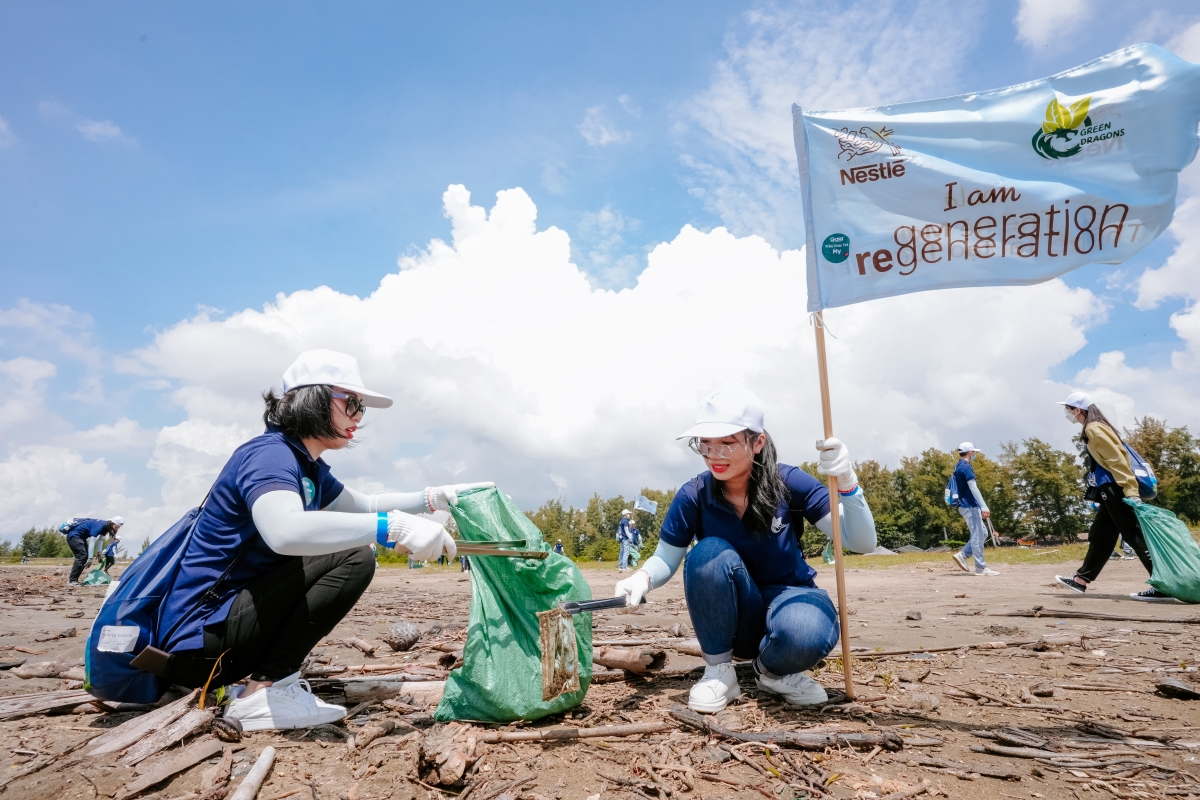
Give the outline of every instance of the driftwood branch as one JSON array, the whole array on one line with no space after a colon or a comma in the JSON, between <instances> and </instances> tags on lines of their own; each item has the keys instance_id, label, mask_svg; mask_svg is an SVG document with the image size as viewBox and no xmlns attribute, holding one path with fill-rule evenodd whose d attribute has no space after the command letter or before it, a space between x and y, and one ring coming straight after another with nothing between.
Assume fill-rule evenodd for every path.
<instances>
[{"instance_id":1,"label":"driftwood branch","mask_svg":"<svg viewBox=\"0 0 1200 800\"><path fill-rule=\"evenodd\" d=\"M274 762L276 752L274 747L267 746L262 751L252 768L234 792L229 796L229 800L254 800Z\"/></svg>"},{"instance_id":2,"label":"driftwood branch","mask_svg":"<svg viewBox=\"0 0 1200 800\"><path fill-rule=\"evenodd\" d=\"M0 699L0 721L14 719L64 708L71 708L96 699L87 692L74 690L52 692L41 692L11 696Z\"/></svg>"},{"instance_id":3,"label":"driftwood branch","mask_svg":"<svg viewBox=\"0 0 1200 800\"><path fill-rule=\"evenodd\" d=\"M665 666L668 658L664 650L651 648L631 649L612 647L607 647L593 650L593 662L602 666L614 669L620 669L640 674L645 672L658 670Z\"/></svg>"},{"instance_id":4,"label":"driftwood branch","mask_svg":"<svg viewBox=\"0 0 1200 800\"><path fill-rule=\"evenodd\" d=\"M828 747L846 746L862 750L869 750L878 746L890 751L900 751L904 746L904 740L896 731L882 730L877 733L807 733L785 730L761 732L737 732L726 729L683 706L673 705L670 711L670 715L688 727L729 739L744 742L774 743L780 746L789 746L797 749L821 751Z\"/></svg>"},{"instance_id":5,"label":"driftwood branch","mask_svg":"<svg viewBox=\"0 0 1200 800\"><path fill-rule=\"evenodd\" d=\"M604 737L620 737L663 732L673 730L676 726L667 722L655 722L635 724L597 727L593 728L551 728L520 731L492 731L484 732L479 735L479 741L486 743L537 741L568 740Z\"/></svg>"},{"instance_id":6,"label":"driftwood branch","mask_svg":"<svg viewBox=\"0 0 1200 800\"><path fill-rule=\"evenodd\" d=\"M116 796L116 800L123 800L138 794L184 770L188 769L222 751L223 746L221 742L213 738L207 737L194 742L171 756L153 764L139 778L128 784Z\"/></svg>"},{"instance_id":7,"label":"driftwood branch","mask_svg":"<svg viewBox=\"0 0 1200 800\"><path fill-rule=\"evenodd\" d=\"M208 731L217 712L213 709L193 709L167 727L151 734L129 748L119 763L126 766L132 766L190 736Z\"/></svg>"},{"instance_id":8,"label":"driftwood branch","mask_svg":"<svg viewBox=\"0 0 1200 800\"><path fill-rule=\"evenodd\" d=\"M103 734L92 742L92 748L87 755L100 755L119 752L138 742L152 732L166 727L184 715L194 704L198 695L199 690L141 716L133 718Z\"/></svg>"},{"instance_id":9,"label":"driftwood branch","mask_svg":"<svg viewBox=\"0 0 1200 800\"><path fill-rule=\"evenodd\" d=\"M1090 619L1112 621L1130 621L1146 623L1172 623L1200 625L1200 616L1193 617L1169 618L1111 614L1060 609L1049 609L1042 606L1036 606L1032 609L1027 610L997 613L990 614L991 616Z\"/></svg>"}]
</instances>

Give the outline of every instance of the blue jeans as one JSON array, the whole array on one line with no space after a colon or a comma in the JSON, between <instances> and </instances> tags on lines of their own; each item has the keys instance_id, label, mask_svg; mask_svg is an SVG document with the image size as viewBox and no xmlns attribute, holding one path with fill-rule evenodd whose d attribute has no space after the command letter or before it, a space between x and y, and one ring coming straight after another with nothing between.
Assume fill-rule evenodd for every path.
<instances>
[{"instance_id":1,"label":"blue jeans","mask_svg":"<svg viewBox=\"0 0 1200 800\"><path fill-rule=\"evenodd\" d=\"M760 586L754 581L736 550L723 539L712 537L700 540L691 550L684 565L684 587L689 613L706 662L710 664L729 662L733 657L758 659L758 668L776 676L783 676L811 669L834 648L840 638L837 612L827 593L819 588L807 586Z\"/></svg>"},{"instance_id":2,"label":"blue jeans","mask_svg":"<svg viewBox=\"0 0 1200 800\"><path fill-rule=\"evenodd\" d=\"M968 542L961 551L962 558L974 557L975 572L982 572L986 567L984 556L984 545L988 536L985 524L982 517L981 509L977 507L965 507L961 506L957 509L967 523L970 534Z\"/></svg>"},{"instance_id":3,"label":"blue jeans","mask_svg":"<svg viewBox=\"0 0 1200 800\"><path fill-rule=\"evenodd\" d=\"M619 543L620 549L618 565L619 570L628 568L628 561L630 548L630 544L628 540L620 540Z\"/></svg>"}]
</instances>

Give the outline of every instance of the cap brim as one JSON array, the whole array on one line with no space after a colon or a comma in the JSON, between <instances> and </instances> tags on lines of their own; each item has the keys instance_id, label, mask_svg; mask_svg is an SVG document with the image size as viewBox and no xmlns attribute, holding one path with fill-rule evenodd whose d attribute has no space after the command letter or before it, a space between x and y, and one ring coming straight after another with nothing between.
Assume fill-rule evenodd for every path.
<instances>
[{"instance_id":1,"label":"cap brim","mask_svg":"<svg viewBox=\"0 0 1200 800\"><path fill-rule=\"evenodd\" d=\"M372 408L387 408L393 405L393 401L390 397L366 389L360 386L339 386L339 388L354 392L362 397L364 406Z\"/></svg>"},{"instance_id":2,"label":"cap brim","mask_svg":"<svg viewBox=\"0 0 1200 800\"><path fill-rule=\"evenodd\" d=\"M728 437L747 429L747 427L729 423L705 422L696 425L678 436L677 439L694 438L721 438Z\"/></svg>"}]
</instances>

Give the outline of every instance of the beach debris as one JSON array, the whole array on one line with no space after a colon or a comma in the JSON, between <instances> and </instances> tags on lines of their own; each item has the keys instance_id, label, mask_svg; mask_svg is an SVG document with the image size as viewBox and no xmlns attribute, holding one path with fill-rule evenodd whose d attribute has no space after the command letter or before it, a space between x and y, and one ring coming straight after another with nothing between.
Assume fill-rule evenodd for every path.
<instances>
[{"instance_id":1,"label":"beach debris","mask_svg":"<svg viewBox=\"0 0 1200 800\"><path fill-rule=\"evenodd\" d=\"M421 633L417 626L409 622L400 621L391 625L387 631L382 637L383 642L395 652L407 651L413 647L421 637Z\"/></svg>"}]
</instances>

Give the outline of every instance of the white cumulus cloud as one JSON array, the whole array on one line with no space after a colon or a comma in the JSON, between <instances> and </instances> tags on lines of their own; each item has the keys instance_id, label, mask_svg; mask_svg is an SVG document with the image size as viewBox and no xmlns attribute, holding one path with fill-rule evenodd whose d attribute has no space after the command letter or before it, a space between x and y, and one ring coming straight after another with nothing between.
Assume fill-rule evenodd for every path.
<instances>
[{"instance_id":1,"label":"white cumulus cloud","mask_svg":"<svg viewBox=\"0 0 1200 800\"><path fill-rule=\"evenodd\" d=\"M84 118L76 123L76 130L87 140L100 143L111 142L117 142L127 144L134 144L135 140L123 132L120 127L110 120L103 120L99 121Z\"/></svg>"},{"instance_id":2,"label":"white cumulus cloud","mask_svg":"<svg viewBox=\"0 0 1200 800\"><path fill-rule=\"evenodd\" d=\"M1095 4L1086 0L1021 0L1014 22L1016 26L1018 40L1030 47L1041 47L1058 41L1076 31L1093 13Z\"/></svg>"},{"instance_id":3,"label":"white cumulus cloud","mask_svg":"<svg viewBox=\"0 0 1200 800\"><path fill-rule=\"evenodd\" d=\"M584 120L577 126L579 131L589 145L600 147L629 141L633 134L629 131L620 129L608 119L606 107L603 104L587 108Z\"/></svg>"},{"instance_id":4,"label":"white cumulus cloud","mask_svg":"<svg viewBox=\"0 0 1200 800\"><path fill-rule=\"evenodd\" d=\"M0 149L9 147L17 143L18 138L4 118L0 116Z\"/></svg>"},{"instance_id":5,"label":"white cumulus cloud","mask_svg":"<svg viewBox=\"0 0 1200 800\"><path fill-rule=\"evenodd\" d=\"M684 227L673 240L655 246L635 286L618 292L595 288L571 259L571 239L560 229L537 230L535 204L520 188L500 192L491 210L472 204L465 187L451 186L443 198L453 235L403 259L370 296L358 297L321 287L280 296L261 309L247 309L219 319L200 314L158 334L153 344L134 354L144 372L168 378L187 420L159 431L150 464L162 484L139 490L139 497L162 496L152 505L134 500L130 535L154 534L198 502L233 448L261 430L259 391L277 383L284 369L301 350L328 346L357 356L366 384L396 398L395 407L369 412L355 448L327 456L339 478L362 489L409 488L472 480L494 480L527 508L564 493L579 503L595 492L632 494L643 486L676 487L702 466L674 437L689 425L704 394L723 382L744 381L764 397L770 427L787 461L810 460L821 429L812 332L806 315L803 252L777 250L760 237ZM896 462L900 456L969 438L988 449L1017 432L1067 445L1071 431L1052 404L1070 389L1049 380L1050 369L1084 345L1086 328L1103 318L1104 307L1091 293L1053 281L1036 287L951 291L906 296L828 312L835 421L856 456ZM969 320L988 320L972 333L970 358L946 358L946 339L960 337Z\"/></svg>"}]
</instances>

